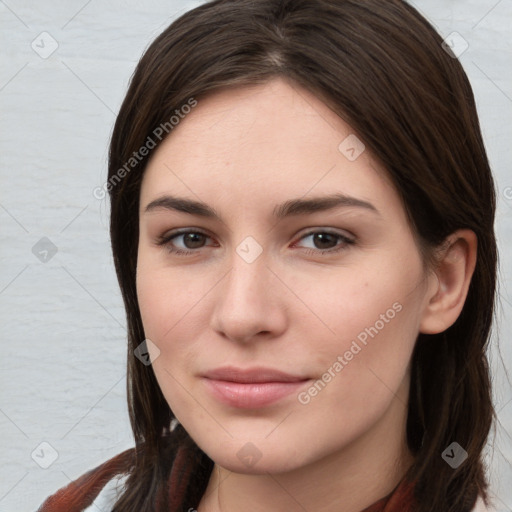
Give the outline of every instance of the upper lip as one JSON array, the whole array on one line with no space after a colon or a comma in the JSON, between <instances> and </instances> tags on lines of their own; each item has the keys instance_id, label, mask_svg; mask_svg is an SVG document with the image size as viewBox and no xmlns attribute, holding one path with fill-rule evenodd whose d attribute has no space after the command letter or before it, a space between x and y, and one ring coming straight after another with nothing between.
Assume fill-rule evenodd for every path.
<instances>
[{"instance_id":1,"label":"upper lip","mask_svg":"<svg viewBox=\"0 0 512 512\"><path fill-rule=\"evenodd\" d=\"M203 377L210 379L234 382L245 383L281 382L296 382L308 380L307 378L293 375L272 368L258 367L244 369L230 366L214 369L203 374Z\"/></svg>"}]
</instances>

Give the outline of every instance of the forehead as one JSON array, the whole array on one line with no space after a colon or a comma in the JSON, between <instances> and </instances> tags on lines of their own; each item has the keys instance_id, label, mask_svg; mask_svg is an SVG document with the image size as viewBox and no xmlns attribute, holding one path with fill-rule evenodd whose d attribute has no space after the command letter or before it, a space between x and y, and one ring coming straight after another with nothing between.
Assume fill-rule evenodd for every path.
<instances>
[{"instance_id":1,"label":"forehead","mask_svg":"<svg viewBox=\"0 0 512 512\"><path fill-rule=\"evenodd\" d=\"M385 172L365 149L357 156L364 147L349 125L312 93L284 79L278 78L263 84L228 88L199 99L196 107L184 117L155 151L146 169L141 191L142 203L164 192L220 201L235 198L247 207L260 205L270 199L283 202L291 197L339 192L365 199L387 203L387 207L398 201L398 197Z\"/></svg>"},{"instance_id":2,"label":"forehead","mask_svg":"<svg viewBox=\"0 0 512 512\"><path fill-rule=\"evenodd\" d=\"M351 131L350 127L345 123L319 99L305 89L284 78L276 78L263 84L231 87L211 93L198 101L198 106L175 127L166 142L177 145L183 143L192 146L196 145L197 153L201 154L210 149L217 154L223 152L228 156L236 152L243 155L251 149L258 150L267 145L267 149L282 150L293 148L305 150L310 147L337 148L340 137L348 135Z\"/></svg>"}]
</instances>

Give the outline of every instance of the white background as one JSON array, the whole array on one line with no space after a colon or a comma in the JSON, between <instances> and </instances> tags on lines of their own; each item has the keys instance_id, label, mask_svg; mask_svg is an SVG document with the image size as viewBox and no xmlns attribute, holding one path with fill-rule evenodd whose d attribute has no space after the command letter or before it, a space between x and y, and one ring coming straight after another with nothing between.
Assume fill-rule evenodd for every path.
<instances>
[{"instance_id":1,"label":"white background","mask_svg":"<svg viewBox=\"0 0 512 512\"><path fill-rule=\"evenodd\" d=\"M0 0L0 33L3 58L0 68L0 181L0 349L0 512L35 510L50 493L133 444L125 403L125 318L109 248L107 201L94 199L92 191L106 180L107 147L113 123L132 72L144 49L173 19L200 2L172 1L124 1L86 0L33 2L18 0ZM512 511L512 392L502 367L512 368L510 284L512 269L512 186L512 81L511 48L512 6L511 0L418 0L414 3L444 37L456 30L470 45L460 58L475 90L484 137L497 183L499 199L496 227L501 251L501 281L497 328L491 355L495 378L496 407L500 418L490 470L498 511ZM31 250L42 237L48 237L58 250L45 264ZM51 56L43 58L31 48L32 41L41 53L52 48L50 36L39 36L46 30L59 46ZM51 465L45 470L34 461ZM501 345L501 360L495 342Z\"/></svg>"}]
</instances>

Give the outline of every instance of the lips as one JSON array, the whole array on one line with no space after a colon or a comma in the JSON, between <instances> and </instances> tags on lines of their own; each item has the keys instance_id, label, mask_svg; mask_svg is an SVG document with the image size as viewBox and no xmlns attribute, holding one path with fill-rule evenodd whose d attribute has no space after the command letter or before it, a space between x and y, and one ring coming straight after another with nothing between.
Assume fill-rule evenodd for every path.
<instances>
[{"instance_id":1,"label":"lips","mask_svg":"<svg viewBox=\"0 0 512 512\"><path fill-rule=\"evenodd\" d=\"M242 369L234 367L223 367L205 373L204 377L209 379L233 382L244 383L284 382L296 382L308 380L308 378L297 376L273 369L262 367L258 367L247 369Z\"/></svg>"},{"instance_id":2,"label":"lips","mask_svg":"<svg viewBox=\"0 0 512 512\"><path fill-rule=\"evenodd\" d=\"M224 367L209 371L202 375L205 385L212 396L223 403L234 407L248 409L262 407L273 403L293 393L297 393L303 385L311 379L286 373L279 370L261 367L246 369L231 367Z\"/></svg>"}]
</instances>

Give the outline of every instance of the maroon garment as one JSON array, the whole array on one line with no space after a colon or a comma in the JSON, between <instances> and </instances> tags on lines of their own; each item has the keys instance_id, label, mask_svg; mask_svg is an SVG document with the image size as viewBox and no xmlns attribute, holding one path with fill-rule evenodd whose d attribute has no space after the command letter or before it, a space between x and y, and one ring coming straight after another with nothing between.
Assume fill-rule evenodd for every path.
<instances>
[{"instance_id":1,"label":"maroon garment","mask_svg":"<svg viewBox=\"0 0 512 512\"><path fill-rule=\"evenodd\" d=\"M413 493L413 485L407 482L403 479L397 486L394 491L384 498L383 498L367 508L360 512L414 512L417 508Z\"/></svg>"},{"instance_id":2,"label":"maroon garment","mask_svg":"<svg viewBox=\"0 0 512 512\"><path fill-rule=\"evenodd\" d=\"M58 491L46 499L37 512L81 512L91 505L107 482L116 476L127 472L134 459L134 447L121 453L97 467L91 470ZM191 461L186 449L180 448L175 458L168 483L169 501L169 509L174 510L181 504L192 469ZM402 480L392 493L360 512L411 512L415 511L413 492L413 486ZM162 498L158 499L155 512L168 512L163 510L161 505Z\"/></svg>"},{"instance_id":3,"label":"maroon garment","mask_svg":"<svg viewBox=\"0 0 512 512\"><path fill-rule=\"evenodd\" d=\"M86 473L66 486L60 489L54 494L48 497L36 512L80 512L90 506L107 482L119 474L124 473L132 461L134 453L134 447L119 454Z\"/></svg>"}]
</instances>

